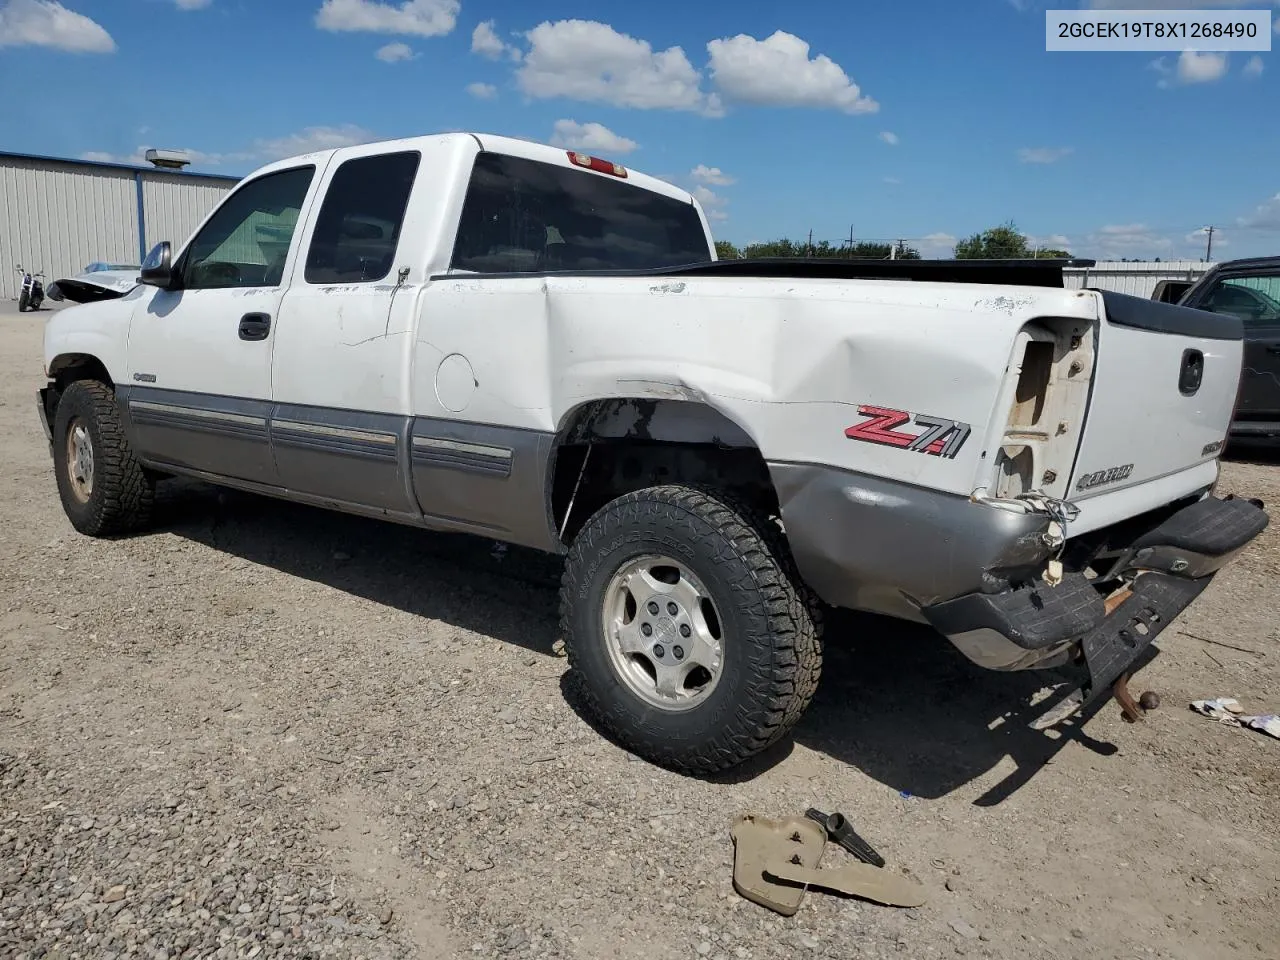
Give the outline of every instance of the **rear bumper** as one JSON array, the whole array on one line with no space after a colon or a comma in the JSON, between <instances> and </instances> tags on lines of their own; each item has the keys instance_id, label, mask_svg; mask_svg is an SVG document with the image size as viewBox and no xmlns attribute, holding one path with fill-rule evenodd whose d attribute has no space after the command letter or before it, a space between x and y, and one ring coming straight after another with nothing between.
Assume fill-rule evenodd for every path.
<instances>
[{"instance_id":1,"label":"rear bumper","mask_svg":"<svg viewBox=\"0 0 1280 960\"><path fill-rule=\"evenodd\" d=\"M1119 593L1109 613L1102 595L1083 573L1070 573L1054 588L1039 581L996 593L975 593L925 608L925 618L974 662L991 669L1012 670L1060 666L1082 654L1089 669L1092 690L1111 683L1140 656L1145 647L1208 586L1213 576L1266 528L1269 516L1253 501L1208 497L1181 509L1147 531L1139 533L1108 567L1106 580L1133 579L1131 594Z\"/></svg>"}]
</instances>

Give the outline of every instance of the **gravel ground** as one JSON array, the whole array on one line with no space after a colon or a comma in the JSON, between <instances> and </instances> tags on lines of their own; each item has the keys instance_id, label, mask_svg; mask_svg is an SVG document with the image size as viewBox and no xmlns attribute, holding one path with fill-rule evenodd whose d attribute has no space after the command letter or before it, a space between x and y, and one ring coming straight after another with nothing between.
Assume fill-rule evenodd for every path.
<instances>
[{"instance_id":1,"label":"gravel ground","mask_svg":"<svg viewBox=\"0 0 1280 960\"><path fill-rule=\"evenodd\" d=\"M158 530L130 540L96 541L77 536L62 515L32 400L40 379L40 320L0 317L0 865L0 957L575 958L917 958L1280 957L1280 741L1205 720L1186 709L1189 699L1232 694L1254 712L1280 711L1280 653L1275 614L1280 525L1273 525L1166 634L1134 687L1160 691L1165 704L1139 725L1125 725L1111 702L1065 736L1031 734L1024 724L1037 677L982 673L926 630L859 616L835 617L822 690L794 737L731 778L686 779L634 760L582 721L557 648L551 559L174 481L163 490ZM783 920L732 893L729 824L734 814L795 815L811 805L844 811L891 864L927 885L927 905L900 911L811 892L797 917ZM1225 488L1280 502L1280 473L1274 461L1226 465Z\"/></svg>"}]
</instances>

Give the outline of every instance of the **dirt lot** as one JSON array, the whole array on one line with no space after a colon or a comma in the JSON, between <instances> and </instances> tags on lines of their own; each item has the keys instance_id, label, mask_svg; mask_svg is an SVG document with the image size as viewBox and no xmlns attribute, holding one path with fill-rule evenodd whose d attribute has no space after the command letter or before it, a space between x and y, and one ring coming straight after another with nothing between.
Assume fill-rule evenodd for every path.
<instances>
[{"instance_id":1,"label":"dirt lot","mask_svg":"<svg viewBox=\"0 0 1280 960\"><path fill-rule=\"evenodd\" d=\"M727 958L1187 958L1280 957L1280 741L1207 721L1186 709L1189 699L1232 694L1257 713L1280 711L1280 652L1276 614L1280 524L1274 525L1170 631L1135 687L1160 691L1165 705L1140 725L1125 725L1112 702L1065 738L1030 733L1024 707L1040 678L981 673L928 631L845 615L832 624L824 686L795 736L740 774L714 782L683 778L631 759L580 719L556 643L552 560L179 482L165 489L157 532L127 541L93 541L76 535L62 516L32 399L40 380L40 321L12 315L0 322L0 957L401 957ZM929 903L902 911L810 893L796 918L782 920L733 894L728 823L741 810L779 817L813 806L844 811L891 863L927 884ZM1280 466L1229 463L1225 488L1280 503Z\"/></svg>"}]
</instances>

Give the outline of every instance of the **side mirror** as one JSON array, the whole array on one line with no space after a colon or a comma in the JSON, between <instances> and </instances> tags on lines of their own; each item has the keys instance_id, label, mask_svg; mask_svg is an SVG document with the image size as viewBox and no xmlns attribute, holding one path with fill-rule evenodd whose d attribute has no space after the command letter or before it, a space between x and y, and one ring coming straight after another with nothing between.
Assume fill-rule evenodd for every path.
<instances>
[{"instance_id":1,"label":"side mirror","mask_svg":"<svg viewBox=\"0 0 1280 960\"><path fill-rule=\"evenodd\" d=\"M147 256L141 266L139 281L143 284L154 286L163 289L171 289L175 278L172 267L172 250L170 242L162 241L155 246Z\"/></svg>"}]
</instances>

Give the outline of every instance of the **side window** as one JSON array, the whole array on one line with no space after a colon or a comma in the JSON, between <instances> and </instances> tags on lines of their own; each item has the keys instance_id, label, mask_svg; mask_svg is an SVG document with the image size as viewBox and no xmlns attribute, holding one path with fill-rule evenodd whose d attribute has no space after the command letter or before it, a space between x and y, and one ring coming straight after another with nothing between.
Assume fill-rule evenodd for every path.
<instances>
[{"instance_id":1,"label":"side window","mask_svg":"<svg viewBox=\"0 0 1280 960\"><path fill-rule=\"evenodd\" d=\"M1280 274L1224 278L1210 291L1203 301L1202 309L1237 316L1247 324L1263 325L1280 323Z\"/></svg>"},{"instance_id":2,"label":"side window","mask_svg":"<svg viewBox=\"0 0 1280 960\"><path fill-rule=\"evenodd\" d=\"M317 219L306 261L305 281L312 284L353 283L383 280L392 269L404 216L420 160L416 151L349 159L339 167L331 181Z\"/></svg>"},{"instance_id":3,"label":"side window","mask_svg":"<svg viewBox=\"0 0 1280 960\"><path fill-rule=\"evenodd\" d=\"M285 263L300 213L314 174L314 166L306 166L265 175L239 187L225 200L189 246L182 271L184 289L201 289L276 286L282 282Z\"/></svg>"}]
</instances>

